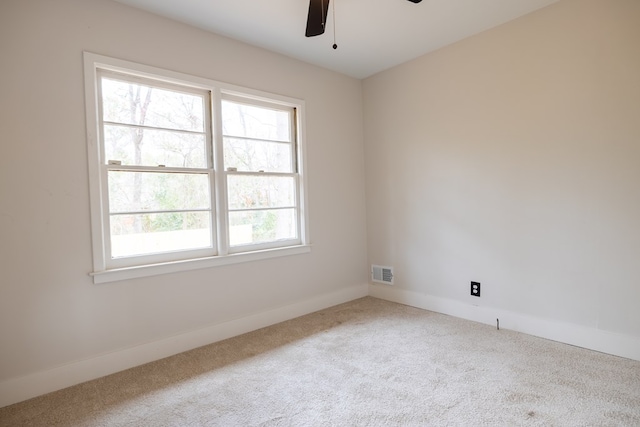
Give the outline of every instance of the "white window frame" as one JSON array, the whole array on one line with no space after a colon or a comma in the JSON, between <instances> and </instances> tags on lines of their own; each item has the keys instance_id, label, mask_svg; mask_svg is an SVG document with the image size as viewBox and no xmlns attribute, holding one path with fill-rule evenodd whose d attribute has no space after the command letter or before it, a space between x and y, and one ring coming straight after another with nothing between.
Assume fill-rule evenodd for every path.
<instances>
[{"instance_id":1,"label":"white window frame","mask_svg":"<svg viewBox=\"0 0 640 427\"><path fill-rule=\"evenodd\" d=\"M292 135L292 154L291 172L237 171L224 170L225 182L229 176L274 176L293 177L296 183L295 188L299 188L299 182L298 178L296 152L298 148L295 143L296 136ZM290 106L284 107L269 101L269 103L238 96L223 92L222 99L228 101L240 104L268 108L274 108L281 111L288 111L290 121L295 127L296 119L296 109ZM229 240L228 236L226 236L228 253L238 253L257 250L268 249L279 246L295 244L300 239L295 239L288 244L286 240L282 243L277 241L254 244L250 244L231 246ZM299 217L299 197L297 189L295 195L295 207L297 216ZM300 224L298 221L296 232L297 237L301 235ZM235 210L228 208L226 210L227 214ZM222 135L223 139L228 135ZM219 167L225 167L221 163ZM225 226L224 230L229 230ZM229 187L225 186L225 189Z\"/></svg>"},{"instance_id":2,"label":"white window frame","mask_svg":"<svg viewBox=\"0 0 640 427\"><path fill-rule=\"evenodd\" d=\"M308 217L304 125L305 104L302 100L241 87L203 78L91 53L84 51L84 66L89 178L93 257L93 283L101 283L251 261L310 252L309 225ZM142 264L127 261L111 262L109 255L108 214L108 198L106 182L106 168L100 136L102 123L99 115L98 76L100 70L148 79L167 84L211 92L210 106L213 131L211 136L212 141L208 149L213 149L213 162L211 173L213 197L212 204L214 249L208 255L195 250L191 258L167 260L163 257L136 257ZM297 164L297 177L298 239L290 241L234 247L229 246L227 230L227 206L226 177L229 172L224 170L221 115L218 110L224 97L234 100L241 99L250 103L282 106L293 109L295 129L295 160Z\"/></svg>"}]
</instances>

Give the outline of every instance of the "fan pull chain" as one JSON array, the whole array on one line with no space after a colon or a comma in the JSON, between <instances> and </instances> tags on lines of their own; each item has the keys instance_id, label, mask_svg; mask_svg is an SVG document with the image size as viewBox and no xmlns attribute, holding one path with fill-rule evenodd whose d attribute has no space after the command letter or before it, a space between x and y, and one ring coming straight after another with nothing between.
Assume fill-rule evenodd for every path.
<instances>
[{"instance_id":1,"label":"fan pull chain","mask_svg":"<svg viewBox=\"0 0 640 427\"><path fill-rule=\"evenodd\" d=\"M338 47L336 43L336 28L335 9L335 4L336 0L333 0L333 5L332 9L333 15L333 34L334 42L333 47L334 51Z\"/></svg>"}]
</instances>

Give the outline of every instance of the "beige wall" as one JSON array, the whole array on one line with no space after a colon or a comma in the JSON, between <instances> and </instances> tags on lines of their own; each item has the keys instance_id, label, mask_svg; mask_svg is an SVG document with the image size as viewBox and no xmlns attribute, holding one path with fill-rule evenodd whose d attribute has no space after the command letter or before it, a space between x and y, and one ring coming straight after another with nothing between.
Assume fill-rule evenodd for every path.
<instances>
[{"instance_id":1,"label":"beige wall","mask_svg":"<svg viewBox=\"0 0 640 427\"><path fill-rule=\"evenodd\" d=\"M369 262L395 266L396 291L406 291L447 301L493 308L507 312L640 338L640 32L640 2L636 0L563 0L553 5L365 80L364 89ZM469 297L469 281L482 282L482 298Z\"/></svg>"},{"instance_id":2,"label":"beige wall","mask_svg":"<svg viewBox=\"0 0 640 427\"><path fill-rule=\"evenodd\" d=\"M304 302L330 295L355 295L366 280L367 238L369 262L395 266L395 292L408 292L458 304L542 319L553 327L565 323L640 339L640 261L640 190L640 2L633 0L563 0L552 6L370 78L362 82L105 0L7 0L0 2L0 328L0 404L41 393L43 380L53 379L58 387L99 373L93 366L126 366L155 355L153 343L195 331L291 305L298 311L315 306ZM308 164L312 247L310 254L94 286L88 274L92 268L82 63L83 50L306 100ZM476 300L468 295L471 279L483 282L483 296Z\"/></svg>"},{"instance_id":3,"label":"beige wall","mask_svg":"<svg viewBox=\"0 0 640 427\"><path fill-rule=\"evenodd\" d=\"M0 5L0 178L0 382L18 377L277 308L359 287L366 293L367 278L361 81L189 27L108 0L1 0ZM92 268L82 54L83 50L305 100L307 116L307 164L312 252L301 255L94 286L88 274Z\"/></svg>"}]
</instances>

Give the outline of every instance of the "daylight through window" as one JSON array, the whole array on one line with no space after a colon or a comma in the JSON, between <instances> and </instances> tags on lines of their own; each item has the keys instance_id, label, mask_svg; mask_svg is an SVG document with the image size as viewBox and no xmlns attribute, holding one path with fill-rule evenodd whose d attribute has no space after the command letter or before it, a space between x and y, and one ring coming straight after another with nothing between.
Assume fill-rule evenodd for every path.
<instances>
[{"instance_id":1,"label":"daylight through window","mask_svg":"<svg viewBox=\"0 0 640 427\"><path fill-rule=\"evenodd\" d=\"M300 135L302 102L247 90L246 94L235 87L85 53L88 118L91 176L95 274L127 267L151 266L175 261L215 259L233 255L306 245L306 235Z\"/></svg>"}]
</instances>

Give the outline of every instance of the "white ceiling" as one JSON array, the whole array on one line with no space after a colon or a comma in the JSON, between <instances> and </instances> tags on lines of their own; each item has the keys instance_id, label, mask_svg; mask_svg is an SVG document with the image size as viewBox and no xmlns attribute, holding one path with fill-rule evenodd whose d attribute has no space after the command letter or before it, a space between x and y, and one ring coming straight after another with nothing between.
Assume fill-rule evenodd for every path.
<instances>
[{"instance_id":1,"label":"white ceiling","mask_svg":"<svg viewBox=\"0 0 640 427\"><path fill-rule=\"evenodd\" d=\"M121 3L145 10L213 32L358 78L364 78L434 50L556 2L557 0L425 0L417 4L404 0L331 0L326 34L312 38L304 37L309 0L115 0ZM333 50L334 6L335 10L335 30L338 48Z\"/></svg>"}]
</instances>

